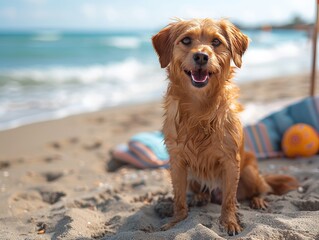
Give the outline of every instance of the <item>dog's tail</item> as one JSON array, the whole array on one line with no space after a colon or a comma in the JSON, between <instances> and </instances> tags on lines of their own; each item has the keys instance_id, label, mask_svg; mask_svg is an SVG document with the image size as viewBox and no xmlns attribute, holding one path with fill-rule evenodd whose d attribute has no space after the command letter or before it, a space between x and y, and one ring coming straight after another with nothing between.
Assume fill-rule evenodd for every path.
<instances>
[{"instance_id":1,"label":"dog's tail","mask_svg":"<svg viewBox=\"0 0 319 240\"><path fill-rule=\"evenodd\" d=\"M294 190L298 188L299 186L298 180L295 178L291 176L286 175L268 174L270 175L265 175L263 176L266 181L271 187L273 191L272 192L273 194L278 195L282 195L292 190Z\"/></svg>"},{"instance_id":2,"label":"dog's tail","mask_svg":"<svg viewBox=\"0 0 319 240\"><path fill-rule=\"evenodd\" d=\"M260 193L265 191L276 195L282 195L292 190L294 190L298 188L299 187L299 183L297 179L293 177L288 175L272 174L266 174L262 176L264 181L272 188L267 187L260 191ZM251 152L245 151L244 154L244 161L246 165L254 166L257 170L258 168L257 160L255 156L252 152Z\"/></svg>"}]
</instances>

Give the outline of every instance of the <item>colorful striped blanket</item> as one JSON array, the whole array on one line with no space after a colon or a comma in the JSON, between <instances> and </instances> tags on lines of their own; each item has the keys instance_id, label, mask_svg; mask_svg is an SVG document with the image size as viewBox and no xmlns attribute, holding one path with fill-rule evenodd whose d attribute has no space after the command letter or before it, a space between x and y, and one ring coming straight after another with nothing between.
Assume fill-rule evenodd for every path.
<instances>
[{"instance_id":1,"label":"colorful striped blanket","mask_svg":"<svg viewBox=\"0 0 319 240\"><path fill-rule=\"evenodd\" d=\"M304 99L266 117L255 124L244 127L245 141L245 149L254 153L258 159L262 159L278 157L282 157L283 153L281 147L281 140L285 131L291 126L297 123L305 123L311 125L319 132L319 96L313 98L309 97ZM128 144L122 144L116 147L112 153L113 158L133 165L139 168L152 168L163 167L167 168L169 165L169 156L164 143L164 138L162 132L158 131L151 132L140 133L132 137Z\"/></svg>"},{"instance_id":2,"label":"colorful striped blanket","mask_svg":"<svg viewBox=\"0 0 319 240\"><path fill-rule=\"evenodd\" d=\"M128 144L123 144L119 145L113 150L112 155L114 159L131 164L139 168L153 168L162 167L167 168L169 163L169 155L166 149L164 142L164 137L161 131L153 131L151 132L144 132L137 134L131 138Z\"/></svg>"},{"instance_id":3,"label":"colorful striped blanket","mask_svg":"<svg viewBox=\"0 0 319 240\"><path fill-rule=\"evenodd\" d=\"M298 102L288 106L283 109L268 116L263 119L254 125L247 126L244 128L245 138L245 146L247 150L254 152L257 158L261 159L277 157L282 157L283 153L281 147L281 142L283 135L288 128L293 125L299 123L303 123L308 124L315 128L319 133L319 96L313 98L311 97L306 98Z\"/></svg>"}]
</instances>

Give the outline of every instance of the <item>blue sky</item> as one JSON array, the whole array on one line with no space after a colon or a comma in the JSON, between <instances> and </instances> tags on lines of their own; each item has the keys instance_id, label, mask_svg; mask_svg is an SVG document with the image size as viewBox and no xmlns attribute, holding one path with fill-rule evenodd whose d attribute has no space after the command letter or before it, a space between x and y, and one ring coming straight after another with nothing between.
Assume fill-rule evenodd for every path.
<instances>
[{"instance_id":1,"label":"blue sky","mask_svg":"<svg viewBox=\"0 0 319 240\"><path fill-rule=\"evenodd\" d=\"M184 0L162 0L158 1L144 0L0 0L0 29L18 29L22 30L37 29L63 29L86 30L141 29L152 29L161 27L165 25L174 17L188 18L199 17L210 17L215 18L226 17L234 21L240 22L249 25L253 25L265 23L280 23L289 20L295 15L299 15L308 21L313 22L315 10L315 0L267 0L262 1L254 0Z\"/></svg>"}]
</instances>

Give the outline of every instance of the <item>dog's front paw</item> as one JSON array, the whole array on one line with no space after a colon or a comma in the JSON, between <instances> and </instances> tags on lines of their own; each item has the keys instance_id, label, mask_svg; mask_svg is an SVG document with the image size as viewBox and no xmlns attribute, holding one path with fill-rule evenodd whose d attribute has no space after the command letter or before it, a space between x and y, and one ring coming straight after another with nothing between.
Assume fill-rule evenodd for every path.
<instances>
[{"instance_id":1,"label":"dog's front paw","mask_svg":"<svg viewBox=\"0 0 319 240\"><path fill-rule=\"evenodd\" d=\"M225 228L229 236L234 236L241 232L242 230L241 226L235 221L230 221L228 222L223 222L222 224L224 228Z\"/></svg>"},{"instance_id":2,"label":"dog's front paw","mask_svg":"<svg viewBox=\"0 0 319 240\"><path fill-rule=\"evenodd\" d=\"M220 223L224 228L227 232L229 236L234 236L241 232L242 230L242 228L239 224L239 222L238 218L235 213L233 214L222 214L220 218Z\"/></svg>"},{"instance_id":3,"label":"dog's front paw","mask_svg":"<svg viewBox=\"0 0 319 240\"><path fill-rule=\"evenodd\" d=\"M183 220L187 217L188 213L187 215L187 211L183 212L185 211L181 212L179 215L175 215L172 221L166 224L165 224L161 227L161 231L165 231L169 229L175 225L179 222Z\"/></svg>"}]
</instances>

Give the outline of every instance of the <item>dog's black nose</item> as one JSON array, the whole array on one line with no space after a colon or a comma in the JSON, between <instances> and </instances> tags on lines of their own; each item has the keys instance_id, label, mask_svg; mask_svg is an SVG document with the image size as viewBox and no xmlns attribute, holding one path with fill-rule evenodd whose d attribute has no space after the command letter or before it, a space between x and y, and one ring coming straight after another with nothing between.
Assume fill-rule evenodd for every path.
<instances>
[{"instance_id":1,"label":"dog's black nose","mask_svg":"<svg viewBox=\"0 0 319 240\"><path fill-rule=\"evenodd\" d=\"M208 61L209 57L207 54L200 52L195 53L193 56L193 60L194 58L195 63L201 66L206 65Z\"/></svg>"}]
</instances>

